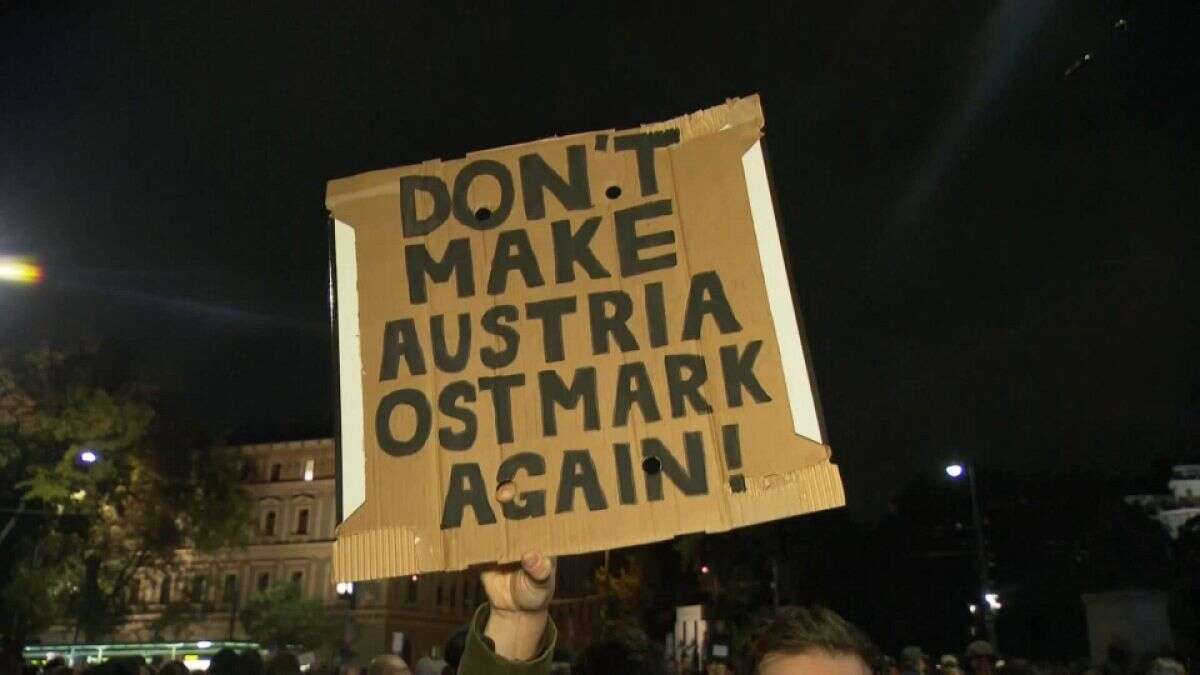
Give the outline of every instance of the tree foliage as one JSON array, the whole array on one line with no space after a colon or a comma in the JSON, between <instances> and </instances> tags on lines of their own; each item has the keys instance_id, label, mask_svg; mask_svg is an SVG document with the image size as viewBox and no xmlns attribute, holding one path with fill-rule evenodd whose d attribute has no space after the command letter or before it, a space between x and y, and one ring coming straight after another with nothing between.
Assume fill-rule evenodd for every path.
<instances>
[{"instance_id":1,"label":"tree foliage","mask_svg":"<svg viewBox=\"0 0 1200 675\"><path fill-rule=\"evenodd\" d=\"M0 505L24 510L18 517L36 522L22 541L4 542L7 550L16 552L0 572L6 595L24 592L47 600L29 621L7 627L20 632L33 632L54 620L69 622L90 639L99 639L118 626L127 609L129 587L139 569L169 567L179 548L193 547L206 551L245 541L250 503L237 479L237 460L230 450L219 448L199 425L186 421L182 406L172 407L159 388L135 373L128 360L113 351L92 345L67 352L45 346L22 354L0 354ZM96 455L94 463L82 461L86 452ZM44 587L31 590L30 585L40 580ZM27 569L42 571L32 579Z\"/></svg>"},{"instance_id":2,"label":"tree foliage","mask_svg":"<svg viewBox=\"0 0 1200 675\"><path fill-rule=\"evenodd\" d=\"M241 613L242 624L251 639L265 646L278 647L300 646L312 649L318 649L332 644L338 639L337 617L329 612L320 598L304 598L297 583L279 583L249 600Z\"/></svg>"}]
</instances>

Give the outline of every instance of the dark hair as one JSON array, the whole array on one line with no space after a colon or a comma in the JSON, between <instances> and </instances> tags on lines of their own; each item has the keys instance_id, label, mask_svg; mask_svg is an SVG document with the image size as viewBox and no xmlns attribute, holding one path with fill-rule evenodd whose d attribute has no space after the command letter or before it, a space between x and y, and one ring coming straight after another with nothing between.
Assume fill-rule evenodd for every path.
<instances>
[{"instance_id":1,"label":"dark hair","mask_svg":"<svg viewBox=\"0 0 1200 675\"><path fill-rule=\"evenodd\" d=\"M264 668L264 663L260 653L257 649L245 649L238 654L237 661L238 675L262 675Z\"/></svg>"},{"instance_id":2,"label":"dark hair","mask_svg":"<svg viewBox=\"0 0 1200 675\"><path fill-rule=\"evenodd\" d=\"M158 675L188 675L191 671L185 664L178 660L171 660L163 663L158 670Z\"/></svg>"},{"instance_id":3,"label":"dark hair","mask_svg":"<svg viewBox=\"0 0 1200 675\"><path fill-rule=\"evenodd\" d=\"M622 625L608 628L604 636L590 645L579 657L570 671L575 675L664 675L665 665L657 645L649 640L645 633L635 627Z\"/></svg>"},{"instance_id":4,"label":"dark hair","mask_svg":"<svg viewBox=\"0 0 1200 675\"><path fill-rule=\"evenodd\" d=\"M228 647L223 647L216 652L211 659L208 667L207 672L214 675L236 675L238 667L236 651Z\"/></svg>"},{"instance_id":5,"label":"dark hair","mask_svg":"<svg viewBox=\"0 0 1200 675\"><path fill-rule=\"evenodd\" d=\"M759 621L748 638L743 668L746 675L754 675L767 655L773 653L796 655L817 651L833 655L851 655L860 657L869 669L876 670L880 660L878 650L866 634L829 609L821 607L784 607Z\"/></svg>"},{"instance_id":6,"label":"dark hair","mask_svg":"<svg viewBox=\"0 0 1200 675\"><path fill-rule=\"evenodd\" d=\"M267 662L265 666L265 673L268 675L297 675L301 672L298 658L293 653L281 651L273 655Z\"/></svg>"}]
</instances>

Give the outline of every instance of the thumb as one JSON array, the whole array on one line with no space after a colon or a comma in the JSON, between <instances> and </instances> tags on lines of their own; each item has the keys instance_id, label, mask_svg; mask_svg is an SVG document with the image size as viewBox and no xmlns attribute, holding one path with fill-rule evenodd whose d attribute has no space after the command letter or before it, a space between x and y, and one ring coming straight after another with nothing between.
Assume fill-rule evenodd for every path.
<instances>
[{"instance_id":1,"label":"thumb","mask_svg":"<svg viewBox=\"0 0 1200 675\"><path fill-rule=\"evenodd\" d=\"M554 564L553 558L545 556L536 551L531 551L522 556L521 563L522 571L533 581L540 584L546 582L552 575Z\"/></svg>"}]
</instances>

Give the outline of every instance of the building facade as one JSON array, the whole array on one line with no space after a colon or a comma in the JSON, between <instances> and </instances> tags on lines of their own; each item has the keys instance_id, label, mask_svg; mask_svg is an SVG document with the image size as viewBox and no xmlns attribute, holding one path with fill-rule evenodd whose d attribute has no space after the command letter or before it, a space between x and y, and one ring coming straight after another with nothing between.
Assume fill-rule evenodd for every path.
<instances>
[{"instance_id":1,"label":"building facade","mask_svg":"<svg viewBox=\"0 0 1200 675\"><path fill-rule=\"evenodd\" d=\"M350 649L351 663L363 663L398 646L413 662L427 655L438 658L447 638L466 623L486 598L476 571L440 573L353 584L353 590L339 595L332 579L332 549L336 524L335 448L331 438L240 446L243 462L241 476L253 500L254 534L249 546L206 556L188 548L178 551L176 566L167 570L146 570L130 589L131 614L115 640L125 642L160 640L238 640L248 638L238 616L246 601L282 582L297 584L304 596L320 598L343 625L342 643ZM564 560L560 567L557 596L551 609L565 645L582 646L600 628L601 602L591 589L599 557L594 555ZM72 636L65 629L42 636L44 642L71 642ZM164 626L164 613L180 613L180 619Z\"/></svg>"},{"instance_id":2,"label":"building facade","mask_svg":"<svg viewBox=\"0 0 1200 675\"><path fill-rule=\"evenodd\" d=\"M1127 503L1139 506L1165 526L1173 539L1178 538L1180 528L1190 520L1200 516L1200 465L1195 464L1173 466L1171 478L1168 482L1169 494L1142 495L1133 495L1126 497Z\"/></svg>"}]
</instances>

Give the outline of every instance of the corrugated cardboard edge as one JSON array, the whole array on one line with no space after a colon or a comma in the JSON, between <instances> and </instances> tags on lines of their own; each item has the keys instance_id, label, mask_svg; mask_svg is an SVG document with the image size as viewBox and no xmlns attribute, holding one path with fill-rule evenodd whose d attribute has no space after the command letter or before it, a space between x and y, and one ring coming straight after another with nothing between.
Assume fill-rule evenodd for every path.
<instances>
[{"instance_id":1,"label":"corrugated cardboard edge","mask_svg":"<svg viewBox=\"0 0 1200 675\"><path fill-rule=\"evenodd\" d=\"M780 475L746 476L746 492L734 493L725 485L723 516L703 531L715 533L780 519L781 512L790 517L846 506L844 491L838 467L827 459L817 464ZM435 547L423 546L417 532L405 527L384 527L349 534L339 528L333 547L333 574L335 581L359 581L449 569L435 560ZM754 121L761 129L765 124L759 95L751 95L743 98L730 98L723 104L668 120L640 125L640 132L679 128L681 143ZM331 212L340 204L360 198L399 190L388 182L390 177L410 167L375 171L329 182L326 203ZM668 535L647 532L610 545L615 548L668 540L685 533L679 532ZM591 552L596 548L581 543L576 547L555 548L555 555L567 555ZM411 167L435 167L441 160L431 160ZM501 147L467 153L466 157L493 152ZM535 145L548 139L506 146L510 148ZM570 134L567 138L584 137L604 131ZM826 444L826 458L832 455Z\"/></svg>"},{"instance_id":2,"label":"corrugated cardboard edge","mask_svg":"<svg viewBox=\"0 0 1200 675\"><path fill-rule=\"evenodd\" d=\"M728 521L716 523L704 532L716 533L779 519L778 512L785 510L797 516L845 506L845 495L838 467L828 460L787 474L747 477L747 491L734 494L725 486L730 516ZM432 560L419 560L418 540L414 531L404 527L384 527L339 537L333 544L333 576L335 582L351 582L429 572ZM614 548L664 541L686 533L657 536L651 532L619 542ZM594 548L582 544L576 548L556 549L556 556L593 552Z\"/></svg>"}]
</instances>

